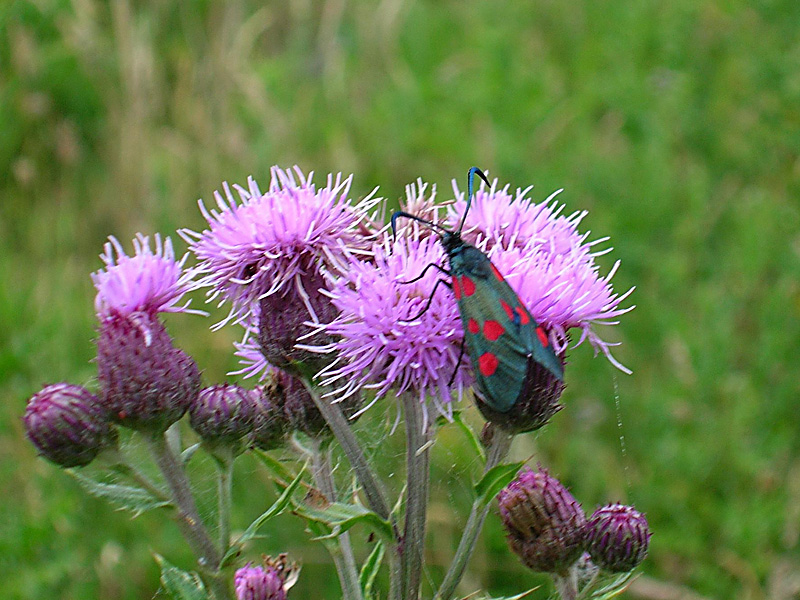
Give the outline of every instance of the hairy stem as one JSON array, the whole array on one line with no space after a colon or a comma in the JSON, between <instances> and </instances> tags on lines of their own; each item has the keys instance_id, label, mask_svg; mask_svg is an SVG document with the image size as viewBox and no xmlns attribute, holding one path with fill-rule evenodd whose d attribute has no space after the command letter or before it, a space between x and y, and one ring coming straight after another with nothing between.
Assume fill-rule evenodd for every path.
<instances>
[{"instance_id":1,"label":"hairy stem","mask_svg":"<svg viewBox=\"0 0 800 600\"><path fill-rule=\"evenodd\" d=\"M402 573L401 566L401 541L395 518L391 513L385 493L375 473L369 464L365 454L339 404L329 402L322 398L315 387L306 378L302 379L315 404L320 411L341 447L351 466L359 483L364 491L368 507L379 516L390 522L395 533L395 543L388 553L390 584L389 600L400 600Z\"/></svg>"},{"instance_id":2,"label":"hairy stem","mask_svg":"<svg viewBox=\"0 0 800 600\"><path fill-rule=\"evenodd\" d=\"M231 598L229 586L219 569L222 556L215 546L199 515L189 482L181 464L170 448L164 435L147 437L151 452L167 483L179 516L176 522L187 542L197 557L198 571L203 581L216 600L227 600Z\"/></svg>"},{"instance_id":3,"label":"hairy stem","mask_svg":"<svg viewBox=\"0 0 800 600\"><path fill-rule=\"evenodd\" d=\"M405 600L418 600L424 561L424 547L428 496L430 459L429 444L433 428L425 421L424 408L416 397L410 394L404 394L402 400L405 417L407 466L407 491L406 514L402 560L404 595Z\"/></svg>"},{"instance_id":4,"label":"hairy stem","mask_svg":"<svg viewBox=\"0 0 800 600\"><path fill-rule=\"evenodd\" d=\"M360 586L358 570L348 532L344 532L334 540L329 540L326 544L334 562L339 577L343 595L343 600L363 600ZM332 471L330 451L325 449L323 443L317 439L313 439L312 459L313 477L320 490L330 502L336 502L337 496Z\"/></svg>"},{"instance_id":5,"label":"hairy stem","mask_svg":"<svg viewBox=\"0 0 800 600\"><path fill-rule=\"evenodd\" d=\"M556 587L557 592L561 600L575 600L578 596L578 588L577 575L574 569L570 569L569 571L563 574L551 574Z\"/></svg>"},{"instance_id":6,"label":"hairy stem","mask_svg":"<svg viewBox=\"0 0 800 600\"><path fill-rule=\"evenodd\" d=\"M230 516L232 504L232 487L234 454L231 448L227 446L221 446L214 449L214 457L217 464L217 492L218 510L219 546L221 553L225 555L230 544Z\"/></svg>"},{"instance_id":7,"label":"hairy stem","mask_svg":"<svg viewBox=\"0 0 800 600\"><path fill-rule=\"evenodd\" d=\"M473 552L479 535L486 517L490 509L490 504L485 505L478 497L473 503L471 510L460 541L452 562L436 595L436 600L450 600L465 571L469 560ZM497 428L488 449L484 473L501 463L508 453L513 436Z\"/></svg>"}]
</instances>

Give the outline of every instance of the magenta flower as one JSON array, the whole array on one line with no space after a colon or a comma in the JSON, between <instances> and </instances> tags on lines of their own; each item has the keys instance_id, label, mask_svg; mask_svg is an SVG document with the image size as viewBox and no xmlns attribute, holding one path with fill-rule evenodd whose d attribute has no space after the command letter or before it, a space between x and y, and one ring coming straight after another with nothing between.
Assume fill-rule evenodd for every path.
<instances>
[{"instance_id":1,"label":"magenta flower","mask_svg":"<svg viewBox=\"0 0 800 600\"><path fill-rule=\"evenodd\" d=\"M410 220L401 223L396 242L387 237L373 249L370 261L353 257L341 273L330 274L329 295L340 316L317 327L333 339L326 345L307 343L307 348L336 355L336 360L321 373L322 384L336 386L332 396L345 398L362 388L376 390L376 400L389 392L418 394L421 398L432 397L443 414L449 414L450 379L459 396L472 381L468 359L458 361L463 332L454 295L440 286L431 298L435 282L444 275L432 267L420 280L407 284L431 264L447 268L447 259L437 236L423 224ZM465 236L488 255L551 338L557 353L563 356L572 327L582 330L577 344L586 339L606 354L612 363L627 372L610 354L608 346L593 329L598 324L613 324L617 317L632 309L619 306L632 290L619 297L609 283L617 265L603 278L594 260L600 253L577 228L585 213L562 217L562 209L549 201L535 206L526 196L529 190L519 190L513 198L505 188L498 191L495 184L489 192L478 190L465 225ZM420 181L407 188L406 211L420 211L428 221L439 223L437 208L432 202L435 192ZM558 408L557 400L563 385L553 380L552 391L547 385L547 405L526 428L541 426ZM464 196L456 189L456 202L450 209L451 227L457 227L465 207ZM420 313L430 297L430 306L419 318L408 321Z\"/></svg>"},{"instance_id":2,"label":"magenta flower","mask_svg":"<svg viewBox=\"0 0 800 600\"><path fill-rule=\"evenodd\" d=\"M98 292L95 303L99 321L97 345L98 378L101 390L100 400L116 422L124 426L159 434L181 417L199 392L200 372L193 359L175 346L157 314L161 312L200 312L188 310L189 303L178 305L184 294L196 287L189 272L182 271L186 256L176 262L170 239L161 244L161 238L156 236L156 252L151 251L148 238L139 234L134 241L135 255L128 258L115 238L110 238L101 257L106 264L106 268L91 275Z\"/></svg>"},{"instance_id":3,"label":"magenta flower","mask_svg":"<svg viewBox=\"0 0 800 600\"><path fill-rule=\"evenodd\" d=\"M507 186L498 190L496 179L489 191L481 189L476 192L465 225L465 237L488 253L489 257L520 297L535 319L547 329L558 353L563 352L569 343L568 333L573 327L582 330L575 346L586 340L605 354L612 364L626 373L631 373L611 355L610 346L615 345L603 341L595 330L596 325L616 325L618 317L635 308L619 306L632 293L633 288L620 295L614 292L610 281L619 266L618 260L607 275L602 276L594 258L611 250L595 250L596 246L609 238L587 242L588 234L579 233L578 226L587 213L579 212L566 217L562 215L563 208L554 201L557 192L538 205L527 198L530 187L510 195ZM451 224L457 224L466 206L463 194L453 182L457 201L451 210Z\"/></svg>"},{"instance_id":4,"label":"magenta flower","mask_svg":"<svg viewBox=\"0 0 800 600\"><path fill-rule=\"evenodd\" d=\"M155 234L155 252L151 249L148 237L138 233L133 242L135 252L134 256L127 256L118 240L111 236L105 246L101 258L105 264L105 268L92 274L92 279L97 290L95 308L99 317L107 316L112 311L122 314L145 312L153 314L159 312L184 312L205 313L188 309L189 301L182 305L178 305L184 295L197 287L192 278L192 273L183 269L188 253L176 262L171 239L167 238L162 242L160 235Z\"/></svg>"},{"instance_id":5,"label":"magenta flower","mask_svg":"<svg viewBox=\"0 0 800 600\"><path fill-rule=\"evenodd\" d=\"M287 592L296 582L299 575L299 567L293 563L289 563L284 553L276 558L264 557L263 566L253 566L251 562L236 571L234 578L234 586L237 600L286 600Z\"/></svg>"},{"instance_id":6,"label":"magenta flower","mask_svg":"<svg viewBox=\"0 0 800 600\"><path fill-rule=\"evenodd\" d=\"M338 359L321 374L323 385L336 385L335 397L346 398L361 388L375 389L376 400L393 390L396 394L409 393L419 396L421 402L430 397L443 414L450 414L450 389L448 383L455 373L453 384L460 399L464 390L472 381L466 361L458 361L463 334L455 300L447 290L437 290L428 309L417 319L407 321L422 311L440 274L431 268L422 279L412 283L403 282L417 277L430 262L441 263L445 255L436 236L420 237L419 232L409 229L393 243L388 234L380 245L374 248L372 261L353 260L331 287L330 297L341 316L323 327L336 341L319 351L336 352Z\"/></svg>"},{"instance_id":7,"label":"magenta flower","mask_svg":"<svg viewBox=\"0 0 800 600\"><path fill-rule=\"evenodd\" d=\"M317 314L308 298L318 290L305 289L304 281L314 273L336 267L344 263L348 254L364 252L367 247L365 231L369 228L368 211L380 201L373 192L360 202L355 202L348 197L353 176L328 175L326 186L317 189L312 182L313 172L306 177L298 167L288 171L273 166L269 191L262 193L253 178L248 179L248 188L233 186L239 197L237 202L228 184L223 185L225 197L215 192L217 208L207 209L201 201L200 208L210 227L201 233L188 230L180 232L200 262L198 270L200 285L210 287L209 300L231 301L232 307L228 320L239 321L247 316L252 306L262 299L280 291L284 296L290 286L305 300L311 321L317 320Z\"/></svg>"}]
</instances>

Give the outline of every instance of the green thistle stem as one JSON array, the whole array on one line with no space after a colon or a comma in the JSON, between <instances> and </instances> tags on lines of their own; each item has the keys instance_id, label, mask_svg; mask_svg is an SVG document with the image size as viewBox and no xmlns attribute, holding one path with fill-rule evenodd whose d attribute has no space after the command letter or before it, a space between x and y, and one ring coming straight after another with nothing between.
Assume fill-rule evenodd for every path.
<instances>
[{"instance_id":1,"label":"green thistle stem","mask_svg":"<svg viewBox=\"0 0 800 600\"><path fill-rule=\"evenodd\" d=\"M213 450L213 455L217 464L217 487L219 543L219 547L223 557L227 551L230 544L230 518L232 503L232 490L233 468L235 456L232 447L221 445Z\"/></svg>"},{"instance_id":2,"label":"green thistle stem","mask_svg":"<svg viewBox=\"0 0 800 600\"><path fill-rule=\"evenodd\" d=\"M574 569L570 569L567 573L561 574L553 574L552 577L556 587L557 592L561 600L576 600L578 596L578 586L577 575Z\"/></svg>"},{"instance_id":3,"label":"green thistle stem","mask_svg":"<svg viewBox=\"0 0 800 600\"><path fill-rule=\"evenodd\" d=\"M424 548L428 494L430 460L429 443L433 429L430 424L424 424L424 417L423 407L417 398L410 394L403 394L402 399L405 417L407 466L407 491L406 514L402 562L404 593L405 600L418 600L424 562Z\"/></svg>"},{"instance_id":4,"label":"green thistle stem","mask_svg":"<svg viewBox=\"0 0 800 600\"><path fill-rule=\"evenodd\" d=\"M363 600L359 580L359 574L348 532L344 532L334 540L330 540L325 544L331 555L339 577L344 600ZM337 496L332 472L330 451L324 448L324 442L318 439L313 439L312 464L314 480L321 491L330 502L336 502Z\"/></svg>"},{"instance_id":5,"label":"green thistle stem","mask_svg":"<svg viewBox=\"0 0 800 600\"><path fill-rule=\"evenodd\" d=\"M227 581L219 570L221 556L211 539L199 515L187 477L179 461L170 448L165 435L157 435L150 437L146 436L151 452L165 479L172 495L172 500L177 509L179 517L176 522L184 537L197 557L198 571L204 583L216 600L231 600L230 589Z\"/></svg>"},{"instance_id":6,"label":"green thistle stem","mask_svg":"<svg viewBox=\"0 0 800 600\"><path fill-rule=\"evenodd\" d=\"M480 499L476 499L473 504L458 547L447 573L435 597L436 600L450 600L455 592L456 587L462 578L475 547L479 535L490 508L490 504L484 505ZM498 428L494 432L487 454L487 461L484 469L485 473L502 462L508 454L513 436Z\"/></svg>"},{"instance_id":7,"label":"green thistle stem","mask_svg":"<svg viewBox=\"0 0 800 600\"><path fill-rule=\"evenodd\" d=\"M307 378L303 377L302 380L315 404L322 414L345 454L365 495L369 508L379 516L390 522L395 533L395 544L388 554L390 581L390 588L388 600L399 600L401 592L402 570L400 556L400 540L395 517L391 514L384 490L367 460L362 448L359 444L352 429L339 404L330 403L323 399Z\"/></svg>"}]
</instances>

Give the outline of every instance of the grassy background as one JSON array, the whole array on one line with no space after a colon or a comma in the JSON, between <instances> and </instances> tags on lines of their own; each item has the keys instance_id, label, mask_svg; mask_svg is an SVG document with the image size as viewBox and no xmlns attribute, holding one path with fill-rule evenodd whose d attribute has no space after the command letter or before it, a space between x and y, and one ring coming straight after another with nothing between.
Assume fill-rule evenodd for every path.
<instances>
[{"instance_id":1,"label":"grassy background","mask_svg":"<svg viewBox=\"0 0 800 600\"><path fill-rule=\"evenodd\" d=\"M709 598L796 599L800 566L800 377L800 202L800 4L793 0L692 0L623 2L363 1L212 2L41 0L0 4L0 531L0 564L5 598L150 598L158 586L153 550L186 567L190 561L174 528L153 514L134 520L85 495L68 475L35 457L19 422L27 398L45 382L92 383L93 292L88 275L108 233L129 241L135 232L172 234L180 226L202 227L195 199L208 199L224 180L241 183L251 173L265 186L270 164L355 173L354 192L361 196L377 185L392 200L417 176L438 184L446 198L450 180L476 163L513 185L537 184L532 196L540 200L559 187L569 210L589 209L585 226L611 238L622 266L614 280L618 291L636 285L635 308L608 336L623 343L616 354L635 374L620 375L586 346L573 353L565 409L542 434L517 441L516 453L550 465L587 508L614 499L633 503L647 514L654 534L650 556L629 597L678 598L686 589ZM461 493L471 466L456 435L445 429L434 453L439 484L432 499L431 573L447 562L466 514ZM511 593L545 581L512 559L493 517L461 589ZM251 554L288 550L305 564L294 597L335 597L327 557L289 517ZM228 334L209 335L203 318L169 320L178 341L196 356L209 381L221 380L232 364ZM236 524L243 527L269 500L267 481L255 463L245 457L239 465Z\"/></svg>"}]
</instances>

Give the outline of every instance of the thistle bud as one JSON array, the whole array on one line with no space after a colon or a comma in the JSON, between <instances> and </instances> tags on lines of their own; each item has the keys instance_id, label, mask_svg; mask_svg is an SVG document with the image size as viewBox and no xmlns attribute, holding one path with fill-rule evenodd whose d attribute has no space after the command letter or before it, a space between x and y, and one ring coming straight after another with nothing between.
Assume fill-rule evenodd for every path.
<instances>
[{"instance_id":1,"label":"thistle bud","mask_svg":"<svg viewBox=\"0 0 800 600\"><path fill-rule=\"evenodd\" d=\"M291 429L291 424L284 410L285 401L282 389L277 380L277 369L267 377L267 383L256 390L256 408L254 418L254 424L250 437L252 445L262 450L267 451L280 447Z\"/></svg>"},{"instance_id":2,"label":"thistle bud","mask_svg":"<svg viewBox=\"0 0 800 600\"><path fill-rule=\"evenodd\" d=\"M302 381L289 372L270 367L263 390L264 397L273 405L281 407L290 424L291 429L298 430L312 437L330 436L330 431L324 417L320 412L311 395ZM361 406L359 395L353 395L341 402L342 409L346 417L351 418Z\"/></svg>"},{"instance_id":3,"label":"thistle bud","mask_svg":"<svg viewBox=\"0 0 800 600\"><path fill-rule=\"evenodd\" d=\"M97 362L102 401L116 422L124 426L157 434L161 433L181 417L200 391L200 374L195 361L181 350L174 347L164 326L152 312L135 312L127 314L111 311L100 320Z\"/></svg>"},{"instance_id":4,"label":"thistle bud","mask_svg":"<svg viewBox=\"0 0 800 600\"><path fill-rule=\"evenodd\" d=\"M223 384L208 387L203 389L189 407L191 427L207 442L213 444L235 444L252 432L256 414L259 390L248 390L232 384Z\"/></svg>"},{"instance_id":5,"label":"thistle bud","mask_svg":"<svg viewBox=\"0 0 800 600\"><path fill-rule=\"evenodd\" d=\"M254 566L250 563L236 571L234 579L235 592L237 600L286 600L288 590L296 581L299 571L296 566L287 562L285 555L281 555L276 559L265 557L263 566Z\"/></svg>"},{"instance_id":6,"label":"thistle bud","mask_svg":"<svg viewBox=\"0 0 800 600\"><path fill-rule=\"evenodd\" d=\"M647 554L651 534L645 516L630 506L618 504L611 504L597 509L590 518L586 526L587 550L595 564L606 571L623 573L631 571L643 561Z\"/></svg>"},{"instance_id":7,"label":"thistle bud","mask_svg":"<svg viewBox=\"0 0 800 600\"><path fill-rule=\"evenodd\" d=\"M327 424L302 381L290 373L279 369L273 369L264 387L264 393L267 399L274 404L282 407L285 415L291 425L291 429L299 430L310 436L315 437L328 434Z\"/></svg>"},{"instance_id":8,"label":"thistle bud","mask_svg":"<svg viewBox=\"0 0 800 600\"><path fill-rule=\"evenodd\" d=\"M335 320L338 312L328 297L319 290L326 288L325 279L319 271L311 269L303 279L303 292L294 285L287 286L281 291L262 298L259 304L259 317L258 340L262 354L268 362L280 368L299 373L304 366L316 373L331 360L328 356L297 348L298 340L303 335L303 345L327 345L334 339L329 334L319 331L310 336L304 336L311 331L306 323L313 319L325 323Z\"/></svg>"},{"instance_id":9,"label":"thistle bud","mask_svg":"<svg viewBox=\"0 0 800 600\"><path fill-rule=\"evenodd\" d=\"M88 465L102 449L116 445L117 431L111 426L107 411L102 408L97 397L81 386L59 383L47 386L33 396L28 403L23 420L27 436L43 457L64 468Z\"/></svg>"},{"instance_id":10,"label":"thistle bud","mask_svg":"<svg viewBox=\"0 0 800 600\"><path fill-rule=\"evenodd\" d=\"M501 412L494 409L483 400L483 392L476 385L474 392L479 410L486 420L493 423L512 434L518 434L536 430L547 424L554 414L564 407L558 402L565 386L549 369L529 359L525 378L522 389L516 401L508 412Z\"/></svg>"},{"instance_id":11,"label":"thistle bud","mask_svg":"<svg viewBox=\"0 0 800 600\"><path fill-rule=\"evenodd\" d=\"M510 547L531 570L562 574L580 557L584 547L584 528L586 520L581 506L559 481L543 470L535 472L527 468L498 495L500 511Z\"/></svg>"}]
</instances>

